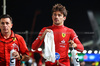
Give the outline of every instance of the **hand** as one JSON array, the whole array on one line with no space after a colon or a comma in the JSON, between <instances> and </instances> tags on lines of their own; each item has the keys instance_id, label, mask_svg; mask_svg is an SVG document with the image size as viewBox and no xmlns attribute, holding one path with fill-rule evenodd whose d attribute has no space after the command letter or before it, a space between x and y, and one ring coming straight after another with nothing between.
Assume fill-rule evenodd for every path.
<instances>
[{"instance_id":1,"label":"hand","mask_svg":"<svg viewBox=\"0 0 100 66\"><path fill-rule=\"evenodd\" d=\"M13 58L19 60L20 60L20 56L18 52L16 51L12 53Z\"/></svg>"},{"instance_id":2,"label":"hand","mask_svg":"<svg viewBox=\"0 0 100 66\"><path fill-rule=\"evenodd\" d=\"M46 29L43 33L41 37L40 38L41 41L45 36L47 32L51 32L51 29Z\"/></svg>"},{"instance_id":3,"label":"hand","mask_svg":"<svg viewBox=\"0 0 100 66\"><path fill-rule=\"evenodd\" d=\"M73 47L76 48L77 46L76 42L75 44L73 40L70 40L69 43L69 47Z\"/></svg>"}]
</instances>

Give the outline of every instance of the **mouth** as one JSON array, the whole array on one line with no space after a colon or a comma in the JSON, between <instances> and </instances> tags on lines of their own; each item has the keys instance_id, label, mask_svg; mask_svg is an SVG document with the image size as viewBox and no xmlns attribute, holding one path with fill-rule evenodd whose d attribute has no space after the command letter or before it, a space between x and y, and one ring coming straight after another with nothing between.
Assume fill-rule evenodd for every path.
<instances>
[{"instance_id":1,"label":"mouth","mask_svg":"<svg viewBox=\"0 0 100 66\"><path fill-rule=\"evenodd\" d=\"M8 29L3 29L5 31Z\"/></svg>"},{"instance_id":2,"label":"mouth","mask_svg":"<svg viewBox=\"0 0 100 66\"><path fill-rule=\"evenodd\" d=\"M60 21L57 19L55 19L55 22Z\"/></svg>"}]
</instances>

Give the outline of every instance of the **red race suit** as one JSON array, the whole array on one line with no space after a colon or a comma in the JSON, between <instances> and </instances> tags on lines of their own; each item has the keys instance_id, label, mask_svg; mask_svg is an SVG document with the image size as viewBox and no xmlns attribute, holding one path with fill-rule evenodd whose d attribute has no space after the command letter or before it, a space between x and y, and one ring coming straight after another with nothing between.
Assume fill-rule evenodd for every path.
<instances>
[{"instance_id":1,"label":"red race suit","mask_svg":"<svg viewBox=\"0 0 100 66\"><path fill-rule=\"evenodd\" d=\"M17 34L13 34L15 33L12 31L11 32L11 36L7 39L3 38L2 34L0 32L0 66L10 66L10 52L14 47L14 51L15 50L22 54L22 55L25 54L29 55L29 52L23 37ZM16 59L16 66L21 66L20 63L21 62Z\"/></svg>"},{"instance_id":2,"label":"red race suit","mask_svg":"<svg viewBox=\"0 0 100 66\"><path fill-rule=\"evenodd\" d=\"M69 42L67 41L71 40L75 40L74 41L77 45L77 47L75 49L78 51L82 52L84 49L83 45L82 45L77 36L73 29L67 27L63 25L59 26L53 25L52 26L46 27L43 28L40 32L38 36L34 42L32 44L32 49L35 50L39 47L40 47L43 42L44 38L43 40L40 40L39 38L43 33L46 29L50 29L53 30L54 35L55 47L55 51L58 57L58 58L55 62L55 63L50 62L46 62L46 66L57 66L57 62L59 66L70 66L70 61L68 55L69 46Z\"/></svg>"}]
</instances>

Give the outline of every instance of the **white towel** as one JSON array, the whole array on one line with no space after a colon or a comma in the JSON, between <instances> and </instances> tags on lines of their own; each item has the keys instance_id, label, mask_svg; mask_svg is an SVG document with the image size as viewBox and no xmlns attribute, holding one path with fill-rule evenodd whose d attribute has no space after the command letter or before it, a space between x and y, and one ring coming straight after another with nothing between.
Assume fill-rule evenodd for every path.
<instances>
[{"instance_id":1,"label":"white towel","mask_svg":"<svg viewBox=\"0 0 100 66\"><path fill-rule=\"evenodd\" d=\"M46 60L47 61L55 62L55 48L54 37L52 29L51 32L47 32L44 39L45 46L44 51L44 57Z\"/></svg>"},{"instance_id":2,"label":"white towel","mask_svg":"<svg viewBox=\"0 0 100 66\"><path fill-rule=\"evenodd\" d=\"M77 54L77 50L76 50L73 48L72 52L71 50L72 56L72 61L73 59L72 63L75 65L73 66L80 66L79 59Z\"/></svg>"}]
</instances>

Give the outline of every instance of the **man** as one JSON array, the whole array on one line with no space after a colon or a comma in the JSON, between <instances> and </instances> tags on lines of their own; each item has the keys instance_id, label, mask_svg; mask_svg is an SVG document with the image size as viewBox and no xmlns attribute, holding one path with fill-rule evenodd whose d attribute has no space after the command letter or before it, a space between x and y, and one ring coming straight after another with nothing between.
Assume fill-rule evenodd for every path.
<instances>
[{"instance_id":1,"label":"man","mask_svg":"<svg viewBox=\"0 0 100 66\"><path fill-rule=\"evenodd\" d=\"M85 49L84 48L83 45L82 45L73 29L69 28L65 26L64 27L64 22L66 19L67 14L67 10L66 10L65 6L64 6L60 4L55 4L52 9L52 15L53 25L48 27L44 27L40 32L38 36L34 42L32 44L32 49L34 50L41 46L41 45L43 42L45 36L47 32L50 32L52 30L54 34L55 47L55 51L58 57L56 61L55 62L55 63L50 62L46 62L46 66L58 66L56 65L65 66L70 66L70 61L68 55L68 53L69 47L73 47L72 46L77 50L81 52Z\"/></svg>"},{"instance_id":2,"label":"man","mask_svg":"<svg viewBox=\"0 0 100 66\"><path fill-rule=\"evenodd\" d=\"M2 15L0 18L0 30L1 28L0 37L0 66L10 66L10 62L14 63L13 62L11 58L10 60L10 54L11 56L10 52L12 49L16 50L12 53L13 59L16 59L15 66L20 66L20 61L28 61L29 59L28 53L29 55L28 51L29 52L25 42L22 36L18 35L19 34L14 34L14 33L11 29L13 25L12 22L12 18L8 15Z\"/></svg>"}]
</instances>

